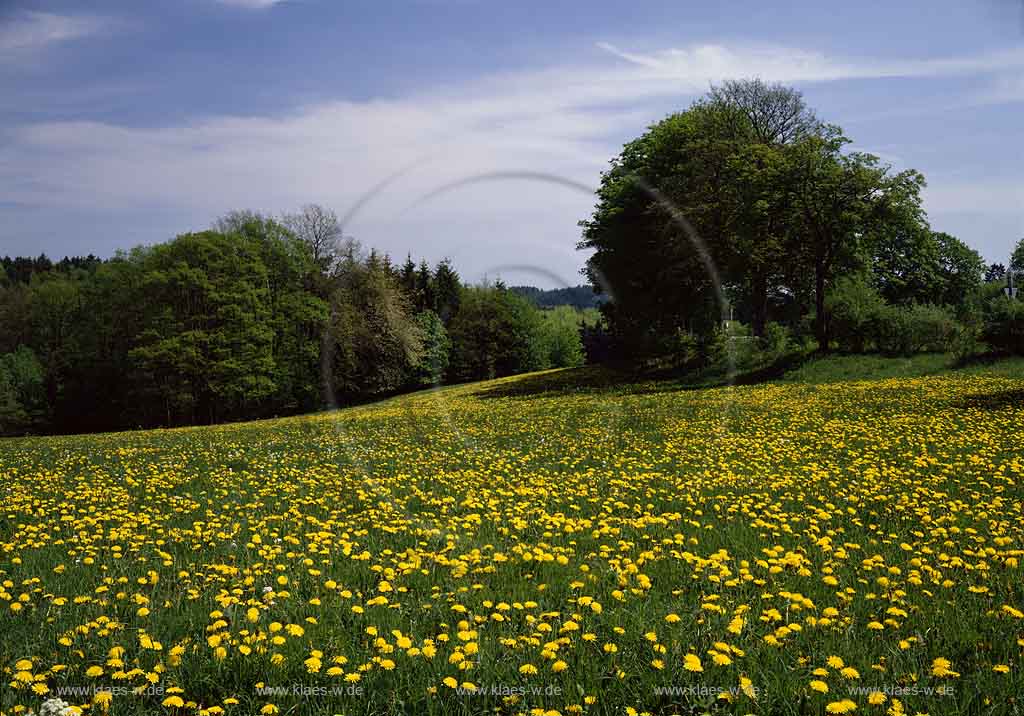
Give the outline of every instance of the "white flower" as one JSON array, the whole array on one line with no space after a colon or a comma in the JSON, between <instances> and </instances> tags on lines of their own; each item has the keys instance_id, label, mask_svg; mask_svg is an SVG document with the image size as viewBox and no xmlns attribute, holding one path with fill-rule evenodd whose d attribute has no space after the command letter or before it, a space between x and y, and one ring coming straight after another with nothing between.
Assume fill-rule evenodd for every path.
<instances>
[{"instance_id":1,"label":"white flower","mask_svg":"<svg viewBox=\"0 0 1024 716\"><path fill-rule=\"evenodd\" d=\"M71 706L66 702L58 698L54 698L48 700L43 703L40 709L40 716L71 716L74 712Z\"/></svg>"}]
</instances>

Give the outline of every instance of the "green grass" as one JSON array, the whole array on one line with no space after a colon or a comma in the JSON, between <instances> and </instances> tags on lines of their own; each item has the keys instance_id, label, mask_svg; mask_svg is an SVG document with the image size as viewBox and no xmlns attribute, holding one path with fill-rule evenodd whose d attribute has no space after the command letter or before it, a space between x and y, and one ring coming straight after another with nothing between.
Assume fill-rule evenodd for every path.
<instances>
[{"instance_id":1,"label":"green grass","mask_svg":"<svg viewBox=\"0 0 1024 716\"><path fill-rule=\"evenodd\" d=\"M917 354L910 357L889 357L875 354L861 355L837 355L814 358L781 377L781 381L814 384L869 380L881 380L895 378L911 378L947 374L975 375L980 374L1024 378L1024 358L1007 358L978 361L966 366L958 366L949 354Z\"/></svg>"},{"instance_id":2,"label":"green grass","mask_svg":"<svg viewBox=\"0 0 1024 716\"><path fill-rule=\"evenodd\" d=\"M839 355L815 358L783 376L785 381L815 384L865 380L878 380L894 378L911 378L945 373L953 369L951 358L945 354L921 354L905 358L896 358L869 354L867 355Z\"/></svg>"},{"instance_id":3,"label":"green grass","mask_svg":"<svg viewBox=\"0 0 1024 716\"><path fill-rule=\"evenodd\" d=\"M0 712L23 713L68 686L148 684L147 674L163 694L114 696L109 713L339 714L628 713L819 714L850 699L859 714L883 714L893 701L876 706L850 688L919 689L898 698L908 714L1014 714L1024 687L1024 584L1019 567L1024 529L1020 427L1024 412L1024 362L1017 360L953 370L942 357L924 356L905 361L846 356L814 361L774 382L698 387L677 382L630 379L596 369L554 371L409 395L330 414L202 428L0 441L0 671ZM518 699L457 693L445 679L484 688L525 689ZM731 701L699 693L713 686L732 691ZM827 665L837 656L858 675ZM700 659L702 671L687 670L687 655ZM261 683L290 693L260 694ZM84 707L88 697L63 697Z\"/></svg>"}]
</instances>

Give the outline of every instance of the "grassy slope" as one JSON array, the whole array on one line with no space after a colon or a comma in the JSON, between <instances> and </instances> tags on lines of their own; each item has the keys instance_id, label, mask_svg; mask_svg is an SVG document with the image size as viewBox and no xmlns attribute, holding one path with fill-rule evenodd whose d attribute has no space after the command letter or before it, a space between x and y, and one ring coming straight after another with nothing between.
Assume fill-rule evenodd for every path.
<instances>
[{"instance_id":1,"label":"grassy slope","mask_svg":"<svg viewBox=\"0 0 1024 716\"><path fill-rule=\"evenodd\" d=\"M1024 600L1019 569L1024 523L1019 427L1024 416L1024 361L950 371L940 358L926 356L906 361L835 357L809 364L776 383L700 389L669 382L626 382L597 370L552 372L422 393L329 414L208 428L0 441L0 481L5 491L0 523L0 666L7 684L25 672L48 688L95 683L140 685L149 673L162 688L181 687L183 700L251 715L271 702L283 713L512 713L535 706L564 713L689 712L715 697L656 693L665 686L740 688L748 679L758 698L737 691L727 712L812 715L849 698L861 715L885 712L847 687L954 686L953 694L900 697L910 714L1011 713L1023 685L1021 658ZM557 688L510 704L499 697L458 695L444 679L481 686ZM324 697L256 694L256 685L359 686L362 693ZM161 697L116 697L111 713L168 713ZM9 687L0 700L38 708L40 697ZM959 676L933 674L935 659L949 659ZM114 646L124 647L124 666L108 663ZM858 676L826 665L839 656ZM687 654L700 660L701 672L685 668ZM812 680L828 684L827 695L811 689Z\"/></svg>"},{"instance_id":2,"label":"grassy slope","mask_svg":"<svg viewBox=\"0 0 1024 716\"><path fill-rule=\"evenodd\" d=\"M892 358L876 355L834 356L817 358L786 374L781 380L788 382L813 383L825 383L856 380L877 380L895 378L912 378L932 375L953 374L969 375L984 374L1024 377L1024 358L1011 358L985 363L978 363L964 367L954 367L949 356L942 354L924 354L906 358Z\"/></svg>"}]
</instances>

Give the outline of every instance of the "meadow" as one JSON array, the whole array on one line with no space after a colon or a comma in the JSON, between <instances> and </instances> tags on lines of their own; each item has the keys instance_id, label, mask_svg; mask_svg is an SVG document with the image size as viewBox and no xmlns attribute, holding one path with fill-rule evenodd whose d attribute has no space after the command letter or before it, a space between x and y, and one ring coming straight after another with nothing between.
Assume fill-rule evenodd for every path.
<instances>
[{"instance_id":1,"label":"meadow","mask_svg":"<svg viewBox=\"0 0 1024 716\"><path fill-rule=\"evenodd\" d=\"M967 370L860 378L804 375L774 383L696 388L668 382L619 383L588 370L536 374L413 394L377 404L295 418L211 427L0 441L0 713L45 713L286 714L1015 714L1024 709L1023 487L1024 370L1016 363Z\"/></svg>"}]
</instances>

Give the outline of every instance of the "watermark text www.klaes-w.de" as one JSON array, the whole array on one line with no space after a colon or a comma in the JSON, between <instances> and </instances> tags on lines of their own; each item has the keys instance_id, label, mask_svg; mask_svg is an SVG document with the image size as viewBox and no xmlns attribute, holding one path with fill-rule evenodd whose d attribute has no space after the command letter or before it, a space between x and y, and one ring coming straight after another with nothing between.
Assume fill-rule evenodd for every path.
<instances>
[{"instance_id":1,"label":"watermark text www.klaes-w.de","mask_svg":"<svg viewBox=\"0 0 1024 716\"><path fill-rule=\"evenodd\" d=\"M517 697L521 698L551 696L561 696L562 688L557 685L517 685L495 684L476 686L472 688L460 686L455 688L455 693L462 696L489 697Z\"/></svg>"},{"instance_id":2,"label":"watermark text www.klaes-w.de","mask_svg":"<svg viewBox=\"0 0 1024 716\"><path fill-rule=\"evenodd\" d=\"M723 694L727 694L731 696L748 695L756 698L760 689L754 686L717 686L701 684L690 685L655 686L652 691L655 696L692 697L702 698L717 697Z\"/></svg>"},{"instance_id":3,"label":"watermark text www.klaes-w.de","mask_svg":"<svg viewBox=\"0 0 1024 716\"><path fill-rule=\"evenodd\" d=\"M133 696L144 697L160 697L166 695L164 686L157 684L141 687L134 687L122 685L109 685L97 684L75 685L64 684L55 686L52 691L56 697L94 697L99 694L108 694L113 697Z\"/></svg>"},{"instance_id":4,"label":"watermark text www.klaes-w.de","mask_svg":"<svg viewBox=\"0 0 1024 716\"><path fill-rule=\"evenodd\" d=\"M255 693L260 696L316 698L331 697L352 697L356 698L364 696L365 692L362 686L353 684L325 686L296 683L288 685L256 687Z\"/></svg>"},{"instance_id":5,"label":"watermark text www.klaes-w.de","mask_svg":"<svg viewBox=\"0 0 1024 716\"><path fill-rule=\"evenodd\" d=\"M262 686L255 689L256 695L266 697L291 697L310 698L347 697L360 697L366 695L362 686L353 684L332 686L325 686L296 683L291 685ZM496 684L479 686L456 686L453 692L460 696L485 697L518 697L522 698L560 696L564 690L559 685L518 685Z\"/></svg>"},{"instance_id":6,"label":"watermark text www.klaes-w.de","mask_svg":"<svg viewBox=\"0 0 1024 716\"><path fill-rule=\"evenodd\" d=\"M855 696L869 696L874 693L880 693L890 698L895 697L950 697L955 696L955 686L950 684L935 686L913 684L909 685L888 684L879 686L847 686L848 695Z\"/></svg>"}]
</instances>

